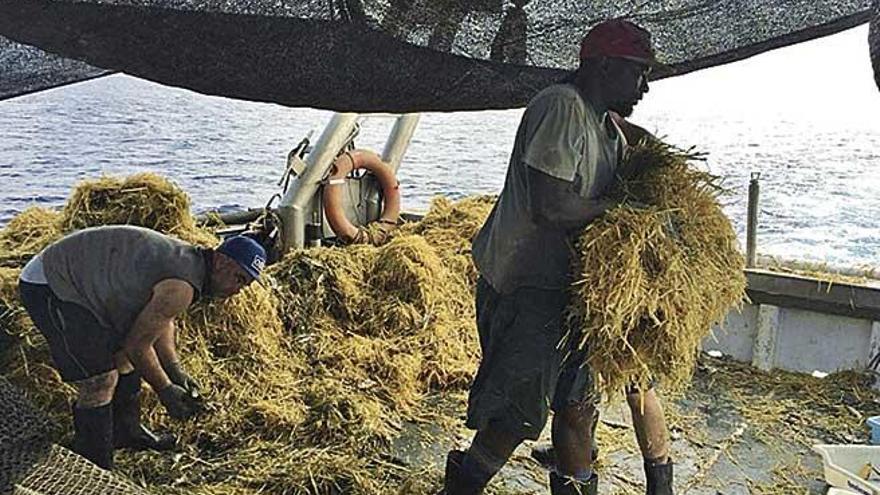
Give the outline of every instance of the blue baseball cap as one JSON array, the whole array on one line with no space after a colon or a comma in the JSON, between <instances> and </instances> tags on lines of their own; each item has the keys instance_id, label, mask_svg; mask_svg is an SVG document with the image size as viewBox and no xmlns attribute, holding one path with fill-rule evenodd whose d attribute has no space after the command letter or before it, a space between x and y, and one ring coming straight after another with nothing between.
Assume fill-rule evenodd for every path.
<instances>
[{"instance_id":1,"label":"blue baseball cap","mask_svg":"<svg viewBox=\"0 0 880 495\"><path fill-rule=\"evenodd\" d=\"M262 245L252 238L242 235L237 235L225 239L222 243L216 250L221 253L231 258L253 278L259 280L260 274L265 267L267 256L266 252Z\"/></svg>"}]
</instances>

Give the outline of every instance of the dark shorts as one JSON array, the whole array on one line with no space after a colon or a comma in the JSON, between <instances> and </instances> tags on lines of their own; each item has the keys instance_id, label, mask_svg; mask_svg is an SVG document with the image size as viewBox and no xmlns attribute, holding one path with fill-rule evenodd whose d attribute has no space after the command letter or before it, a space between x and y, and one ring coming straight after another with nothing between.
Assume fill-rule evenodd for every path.
<instances>
[{"instance_id":1,"label":"dark shorts","mask_svg":"<svg viewBox=\"0 0 880 495\"><path fill-rule=\"evenodd\" d=\"M24 306L36 326L46 339L53 362L65 382L73 382L83 380L115 369L113 355L117 347L117 343L110 330L102 326L91 312L80 306L59 300L47 285L42 285L19 281L19 293Z\"/></svg>"},{"instance_id":2,"label":"dark shorts","mask_svg":"<svg viewBox=\"0 0 880 495\"><path fill-rule=\"evenodd\" d=\"M557 411L569 405L596 402L592 374L584 364L583 352L569 352L568 346L559 345L566 333L563 316L569 297L565 291L521 288L508 295L498 294L482 277L477 283L476 298L477 323L482 351L482 360L470 391L467 415L467 427L480 431L493 423L511 433L525 439L537 439L544 427L551 409Z\"/></svg>"}]
</instances>

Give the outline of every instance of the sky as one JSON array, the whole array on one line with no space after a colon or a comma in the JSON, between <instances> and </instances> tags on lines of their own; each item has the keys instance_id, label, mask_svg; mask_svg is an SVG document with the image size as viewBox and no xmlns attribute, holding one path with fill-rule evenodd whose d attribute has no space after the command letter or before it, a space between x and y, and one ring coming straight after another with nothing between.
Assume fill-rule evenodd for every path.
<instances>
[{"instance_id":1,"label":"sky","mask_svg":"<svg viewBox=\"0 0 880 495\"><path fill-rule=\"evenodd\" d=\"M838 34L764 53L742 61L699 71L683 76L655 82L639 108L652 114L655 107L678 106L680 111L700 111L701 107L711 106L730 115L753 113L759 111L782 117L843 119L859 121L865 125L880 129L880 92L874 83L868 50L867 38L868 26L863 25Z\"/></svg>"}]
</instances>

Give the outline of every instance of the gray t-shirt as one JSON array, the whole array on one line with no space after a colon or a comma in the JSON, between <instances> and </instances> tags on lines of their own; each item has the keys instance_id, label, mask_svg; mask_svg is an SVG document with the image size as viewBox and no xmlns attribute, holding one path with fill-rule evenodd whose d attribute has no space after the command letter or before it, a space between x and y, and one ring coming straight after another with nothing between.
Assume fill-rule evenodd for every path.
<instances>
[{"instance_id":1,"label":"gray t-shirt","mask_svg":"<svg viewBox=\"0 0 880 495\"><path fill-rule=\"evenodd\" d=\"M554 226L535 223L529 208L527 180L529 167L561 180L570 182L573 191L586 199L599 199L614 181L616 170L622 157L625 141L619 129L606 112L600 116L571 84L558 84L547 88L534 97L527 107L519 126L503 189L490 215L473 242L473 258L480 273L499 293L510 293L520 287L534 287L548 289L561 289L570 285L571 257L574 250L570 233Z\"/></svg>"},{"instance_id":2,"label":"gray t-shirt","mask_svg":"<svg viewBox=\"0 0 880 495\"><path fill-rule=\"evenodd\" d=\"M130 331L135 319L152 296L153 287L160 281L171 278L184 280L194 287L196 297L203 291L207 276L207 266L205 256L199 248L148 229L134 226L105 226L81 230L67 236L46 248L42 254L43 267L50 288L59 299L79 305L91 311L102 325L112 330L117 338L123 338Z\"/></svg>"}]
</instances>

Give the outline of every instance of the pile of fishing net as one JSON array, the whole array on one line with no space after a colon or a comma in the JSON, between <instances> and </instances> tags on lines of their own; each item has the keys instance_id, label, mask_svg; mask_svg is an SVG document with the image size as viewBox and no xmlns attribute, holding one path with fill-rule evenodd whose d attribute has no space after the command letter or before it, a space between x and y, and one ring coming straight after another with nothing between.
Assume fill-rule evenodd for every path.
<instances>
[{"instance_id":1,"label":"pile of fishing net","mask_svg":"<svg viewBox=\"0 0 880 495\"><path fill-rule=\"evenodd\" d=\"M474 272L469 263L469 241L488 214L492 200L472 198L456 203L438 199L423 221L403 226L387 245L320 248L292 252L270 271L270 288L255 284L228 301L201 301L178 322L179 351L185 366L201 385L209 410L195 421L170 421L151 393L145 394L144 412L150 426L178 433L182 447L177 454L117 452L118 471L155 489L201 494L250 493L368 494L427 493L437 481L437 470L428 473L429 466L410 466L399 459L392 444L407 424L449 422L427 404L435 392L465 390L476 368L478 353L472 299ZM128 180L103 179L79 186L92 188L75 192L56 223L57 233L39 242L44 246L74 226L135 221L188 240L214 239L192 223L185 194L163 179L146 175L136 187ZM51 366L45 343L23 314L14 293L18 269L0 271L0 308L10 308L9 317L0 321L15 340L0 356L0 372L18 386L61 427L54 438L63 443L69 435L69 405L75 395ZM39 237L37 230L8 232L15 220L0 235ZM161 207L172 207L172 211L152 216Z\"/></svg>"},{"instance_id":2,"label":"pile of fishing net","mask_svg":"<svg viewBox=\"0 0 880 495\"><path fill-rule=\"evenodd\" d=\"M588 350L585 359L595 374L598 388L610 396L633 384L645 387L656 377L669 388L675 389L689 381L702 340L710 333L713 324L721 322L729 311L740 304L745 295L744 259L738 249L735 233L717 201L722 190L718 179L692 164L696 156L656 141L649 141L630 152L624 170L635 171L610 194L625 201L585 229L578 242L570 321L576 341Z\"/></svg>"}]
</instances>

